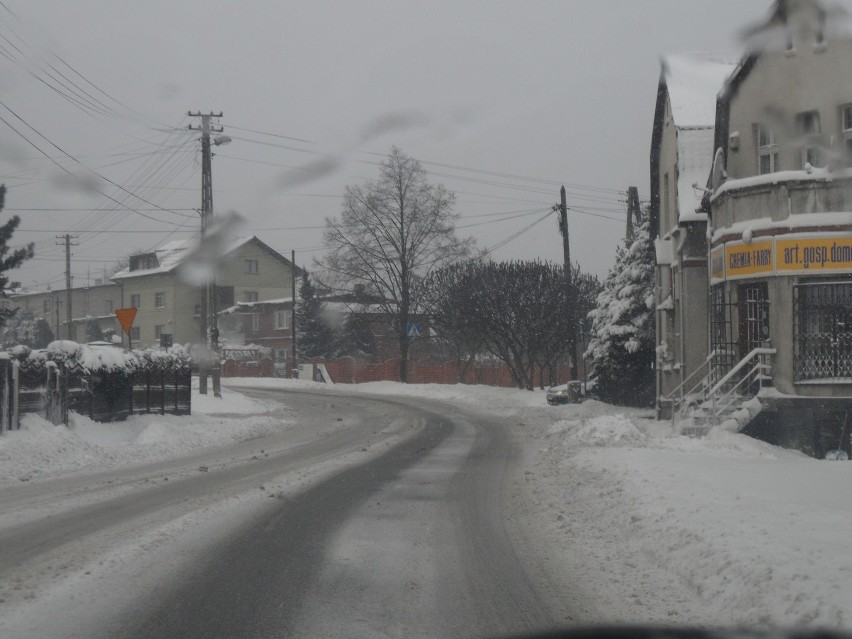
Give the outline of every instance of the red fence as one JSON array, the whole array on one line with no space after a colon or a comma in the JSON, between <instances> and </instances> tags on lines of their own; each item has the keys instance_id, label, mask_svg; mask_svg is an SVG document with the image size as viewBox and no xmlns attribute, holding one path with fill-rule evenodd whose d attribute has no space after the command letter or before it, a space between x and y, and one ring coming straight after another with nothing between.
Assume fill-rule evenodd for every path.
<instances>
[{"instance_id":1,"label":"red fence","mask_svg":"<svg viewBox=\"0 0 852 639\"><path fill-rule=\"evenodd\" d=\"M221 365L221 373L223 377L272 377L274 373L274 367L272 359L268 358L263 358L258 361L246 361L230 359L224 360Z\"/></svg>"},{"instance_id":2,"label":"red fence","mask_svg":"<svg viewBox=\"0 0 852 639\"><path fill-rule=\"evenodd\" d=\"M408 368L408 383L467 384L479 384L503 387L515 387L506 364L481 364L469 366L463 375L460 374L460 367L454 362L441 363L437 362L412 362ZM361 383L375 381L399 381L399 360L391 360L381 363L360 362L350 358L343 358L335 361L314 360L315 362L324 364L332 381L336 383ZM570 379L569 367L561 367L556 370L554 383L564 383ZM536 371L534 382L535 387L541 386L542 376L541 371ZM543 376L544 386L552 385L549 372L544 371Z\"/></svg>"}]
</instances>

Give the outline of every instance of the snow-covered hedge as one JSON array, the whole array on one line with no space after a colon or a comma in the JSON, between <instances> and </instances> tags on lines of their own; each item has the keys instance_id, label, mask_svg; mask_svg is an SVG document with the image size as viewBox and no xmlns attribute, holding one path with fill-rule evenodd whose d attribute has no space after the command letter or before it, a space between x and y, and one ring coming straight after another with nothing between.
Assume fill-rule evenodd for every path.
<instances>
[{"instance_id":1,"label":"snow-covered hedge","mask_svg":"<svg viewBox=\"0 0 852 639\"><path fill-rule=\"evenodd\" d=\"M170 368L182 369L190 366L190 358L184 346L176 345L167 350L153 349L135 350L127 350L106 342L95 342L83 344L68 340L57 340L52 342L44 349L33 350L26 346L15 346L9 350L10 356L23 363L34 365L52 363L63 364L69 368L77 368L87 372L115 372L122 371L129 375L137 370L154 367L163 369Z\"/></svg>"}]
</instances>

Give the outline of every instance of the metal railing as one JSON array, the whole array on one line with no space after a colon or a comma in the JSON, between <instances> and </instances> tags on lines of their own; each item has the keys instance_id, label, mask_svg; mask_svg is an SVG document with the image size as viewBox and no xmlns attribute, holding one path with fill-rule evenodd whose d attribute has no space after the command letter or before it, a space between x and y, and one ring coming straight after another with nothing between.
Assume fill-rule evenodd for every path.
<instances>
[{"instance_id":1,"label":"metal railing","mask_svg":"<svg viewBox=\"0 0 852 639\"><path fill-rule=\"evenodd\" d=\"M713 355L711 355L694 371L672 390L665 399L672 404L671 417L673 423L698 396L703 401L705 388L709 385L711 373L710 366L712 361ZM696 381L696 378L706 370L706 373Z\"/></svg>"},{"instance_id":2,"label":"metal railing","mask_svg":"<svg viewBox=\"0 0 852 639\"><path fill-rule=\"evenodd\" d=\"M768 360L776 353L776 349L760 347L752 350L715 383L712 381L717 373L712 364L717 354L713 351L699 367L670 393L666 399L672 403L672 423L687 416L688 411L699 407L706 408L709 401L709 411L711 418L718 419L726 413L733 412L732 407L746 398L746 394L754 397L767 380L771 380L771 364ZM706 371L705 376L695 382L695 377ZM758 388L753 392L748 391L756 384Z\"/></svg>"},{"instance_id":3,"label":"metal railing","mask_svg":"<svg viewBox=\"0 0 852 639\"><path fill-rule=\"evenodd\" d=\"M771 380L771 363L768 359L776 353L776 349L759 347L754 349L708 391L708 398L710 405L710 418L718 423L725 417L731 415L746 400L756 396L766 381ZM743 374L739 374L746 368L749 369Z\"/></svg>"}]
</instances>

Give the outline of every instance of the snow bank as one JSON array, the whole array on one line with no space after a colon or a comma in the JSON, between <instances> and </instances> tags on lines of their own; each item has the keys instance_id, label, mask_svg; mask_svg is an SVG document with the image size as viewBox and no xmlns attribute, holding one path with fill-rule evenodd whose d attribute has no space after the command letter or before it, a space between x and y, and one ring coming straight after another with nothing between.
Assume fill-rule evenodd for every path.
<instances>
[{"instance_id":1,"label":"snow bank","mask_svg":"<svg viewBox=\"0 0 852 639\"><path fill-rule=\"evenodd\" d=\"M280 431L287 426L280 417L267 414L270 408L267 403L255 400L230 390L222 399L193 395L193 416L155 415L136 415L122 422L100 423L72 413L67 427L54 425L34 414L23 415L21 430L4 433L0 438L0 483L36 480L78 471L93 472L188 456L207 448L226 445Z\"/></svg>"}]
</instances>

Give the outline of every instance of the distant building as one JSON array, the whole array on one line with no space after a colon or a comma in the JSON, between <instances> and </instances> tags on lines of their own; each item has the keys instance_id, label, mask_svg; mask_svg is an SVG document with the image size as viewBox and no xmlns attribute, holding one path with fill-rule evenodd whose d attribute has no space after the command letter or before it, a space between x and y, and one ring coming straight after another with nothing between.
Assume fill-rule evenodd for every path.
<instances>
[{"instance_id":1,"label":"distant building","mask_svg":"<svg viewBox=\"0 0 852 639\"><path fill-rule=\"evenodd\" d=\"M35 316L46 318L57 339L85 340L85 323L91 317L96 318L102 330L111 329L118 334L123 334L113 311L131 306L138 309L132 330L133 345L143 347L160 345L161 335L170 335L174 343L200 343L200 288L182 280L179 271L195 245L195 240L177 240L151 252L129 256L129 267L112 276L112 282L83 287L76 287L71 289L72 323L69 331L67 323L67 302L65 289L29 293L22 291L13 292L8 300L9 306L31 310ZM236 240L228 247L219 267L217 279L218 308L229 308L239 301L249 303L285 297L292 290L291 271L295 267L297 278L302 271L255 236Z\"/></svg>"}]
</instances>

